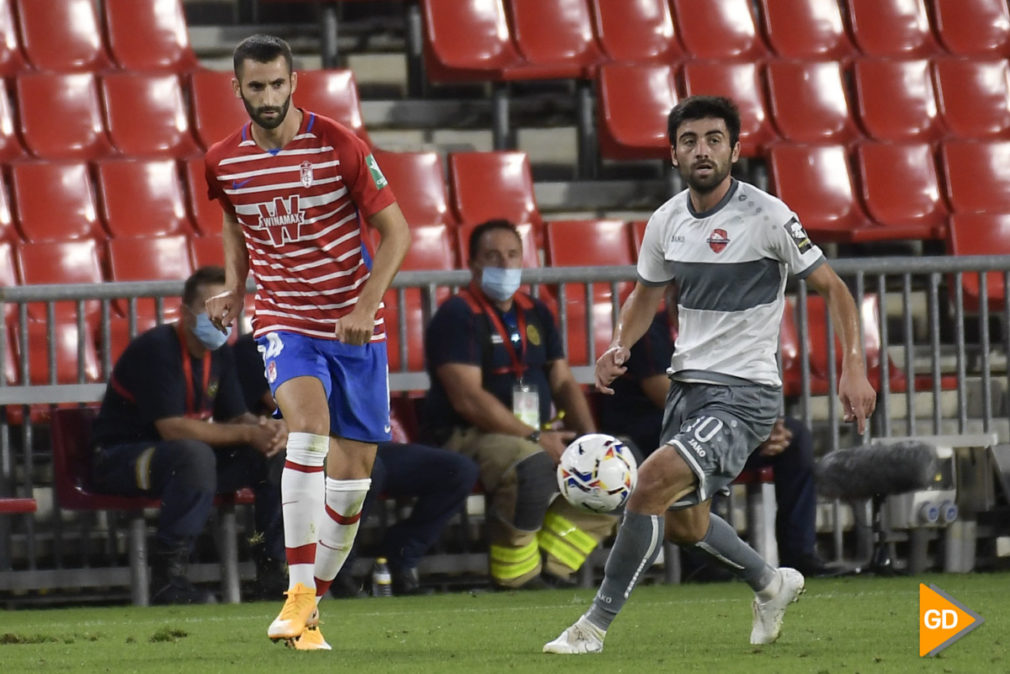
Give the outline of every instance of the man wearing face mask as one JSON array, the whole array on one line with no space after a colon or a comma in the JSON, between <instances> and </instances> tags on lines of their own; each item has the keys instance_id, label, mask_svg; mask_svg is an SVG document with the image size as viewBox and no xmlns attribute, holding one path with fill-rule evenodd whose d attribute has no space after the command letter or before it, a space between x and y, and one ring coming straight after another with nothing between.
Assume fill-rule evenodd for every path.
<instances>
[{"instance_id":1,"label":"man wearing face mask","mask_svg":"<svg viewBox=\"0 0 1010 674\"><path fill-rule=\"evenodd\" d=\"M285 587L283 533L280 514L279 475L287 433L282 421L255 416L247 412L230 349L220 349L229 336L212 326L203 308L207 298L223 291L226 275L221 267L202 267L185 281L179 322L157 326L133 339L115 365L94 428L95 451L93 469L96 486L107 493L163 499L157 533L152 547L151 602L160 604L208 603L214 597L192 585L185 574L195 537L204 529L216 493L230 493L245 486L255 489L255 524L264 541L256 558L259 590L276 593Z\"/></svg>"},{"instance_id":2,"label":"man wearing face mask","mask_svg":"<svg viewBox=\"0 0 1010 674\"><path fill-rule=\"evenodd\" d=\"M490 575L494 584L501 588L531 588L568 583L599 541L613 530L616 518L577 511L557 496L556 465L565 446L578 435L596 430L587 401L567 364L553 315L544 303L520 291L522 243L514 224L504 220L491 220L474 228L469 241L470 285L441 306L432 319L425 336L426 366L431 380L424 421L429 439L478 461L481 482L489 498ZM547 429L552 406L564 414L565 430Z\"/></svg>"}]
</instances>

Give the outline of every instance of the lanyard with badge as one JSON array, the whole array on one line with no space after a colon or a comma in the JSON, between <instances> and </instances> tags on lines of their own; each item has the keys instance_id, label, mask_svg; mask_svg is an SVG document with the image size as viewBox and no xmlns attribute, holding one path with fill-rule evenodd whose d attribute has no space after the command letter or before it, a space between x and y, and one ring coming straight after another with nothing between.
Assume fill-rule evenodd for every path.
<instances>
[{"instance_id":1,"label":"lanyard with badge","mask_svg":"<svg viewBox=\"0 0 1010 674\"><path fill-rule=\"evenodd\" d=\"M513 373L516 379L512 387L512 411L518 419L529 426L540 429L539 394L537 388L524 381L523 374L525 370L520 354L525 353L526 347L526 321L525 314L519 305L513 305L516 311L516 324L519 346L518 352L512 340L512 335L503 323L497 312L480 293L473 293L499 335L512 364L507 370Z\"/></svg>"},{"instance_id":2,"label":"lanyard with badge","mask_svg":"<svg viewBox=\"0 0 1010 674\"><path fill-rule=\"evenodd\" d=\"M212 367L212 351L208 350L202 361L202 374L201 405L203 409L197 410L195 403L196 393L192 373L192 366L190 357L188 352L181 322L180 321L178 332L180 346L186 398L186 410L185 417L205 420L211 417L211 411L206 408L206 399L209 394L208 390L210 374Z\"/></svg>"}]
</instances>

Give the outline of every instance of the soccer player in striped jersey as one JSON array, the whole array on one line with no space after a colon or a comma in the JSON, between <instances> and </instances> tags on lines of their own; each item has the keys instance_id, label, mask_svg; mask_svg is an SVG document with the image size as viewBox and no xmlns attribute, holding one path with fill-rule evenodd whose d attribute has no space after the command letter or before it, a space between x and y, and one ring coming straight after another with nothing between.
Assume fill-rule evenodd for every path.
<instances>
[{"instance_id":1,"label":"soccer player in striped jersey","mask_svg":"<svg viewBox=\"0 0 1010 674\"><path fill-rule=\"evenodd\" d=\"M205 160L209 194L223 205L226 291L207 300L207 315L222 329L240 315L244 304L246 277L251 270L257 287L252 324L274 398L289 429L281 488L286 551L290 577L286 603L268 629L268 636L302 650L330 649L318 629L318 599L325 594L353 545L378 442L390 440L388 369L381 301L409 247L410 237L405 219L367 145L342 125L317 113L291 106L297 83L289 44L273 36L253 35L235 47L233 90L244 104L251 120L209 149ZM365 247L364 221L379 232L381 239L372 259Z\"/></svg>"}]
</instances>

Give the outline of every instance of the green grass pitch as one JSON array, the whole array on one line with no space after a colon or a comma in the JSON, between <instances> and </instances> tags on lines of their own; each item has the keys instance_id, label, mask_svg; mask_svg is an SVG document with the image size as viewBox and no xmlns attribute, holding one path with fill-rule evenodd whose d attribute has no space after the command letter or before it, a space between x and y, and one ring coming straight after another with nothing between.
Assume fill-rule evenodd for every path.
<instances>
[{"instance_id":1,"label":"green grass pitch","mask_svg":"<svg viewBox=\"0 0 1010 674\"><path fill-rule=\"evenodd\" d=\"M741 583L640 586L610 631L602 655L556 656L541 654L542 645L578 617L592 599L592 589L506 593L464 593L389 599L326 600L322 605L323 633L335 649L331 652L296 653L266 639L265 631L281 602L191 607L116 607L0 611L0 671L15 673L46 671L207 673L212 672L594 672L815 673L866 672L1010 673L1010 573L883 578L811 579L804 597L787 612L783 635L776 644L760 647L749 646L751 592ZM987 622L934 658L918 657L918 583L933 584L982 616Z\"/></svg>"}]
</instances>

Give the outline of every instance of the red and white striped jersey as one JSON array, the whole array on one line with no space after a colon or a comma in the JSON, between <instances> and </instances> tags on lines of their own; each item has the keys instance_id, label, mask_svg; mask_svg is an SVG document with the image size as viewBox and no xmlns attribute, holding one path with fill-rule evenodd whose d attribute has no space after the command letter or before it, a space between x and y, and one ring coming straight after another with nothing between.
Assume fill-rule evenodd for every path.
<instances>
[{"instance_id":1,"label":"red and white striped jersey","mask_svg":"<svg viewBox=\"0 0 1010 674\"><path fill-rule=\"evenodd\" d=\"M302 124L294 138L280 150L266 151L253 141L250 123L208 149L205 160L209 196L219 201L241 224L257 289L254 306L253 323L255 337L274 331L286 330L314 337L334 339L336 320L351 312L370 273L371 259L364 245L364 219L394 203L395 198L366 144L347 128L328 118L303 110ZM377 313L372 341L385 340L381 306Z\"/></svg>"}]
</instances>

